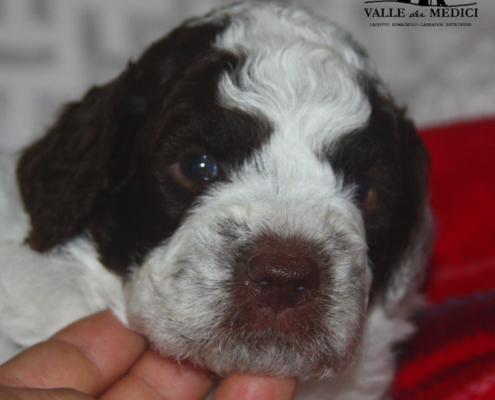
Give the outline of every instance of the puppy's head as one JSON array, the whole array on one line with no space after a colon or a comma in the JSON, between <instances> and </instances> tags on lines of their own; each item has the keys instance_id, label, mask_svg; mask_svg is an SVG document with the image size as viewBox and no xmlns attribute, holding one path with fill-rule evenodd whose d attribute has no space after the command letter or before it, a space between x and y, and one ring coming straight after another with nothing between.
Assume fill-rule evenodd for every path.
<instances>
[{"instance_id":1,"label":"puppy's head","mask_svg":"<svg viewBox=\"0 0 495 400\"><path fill-rule=\"evenodd\" d=\"M127 306L131 322L148 336L153 345L165 354L188 358L220 374L236 370L310 377L332 376L348 364L356 350L370 297L397 304L408 296L407 280L417 274L424 247L421 235L427 224L425 150L413 127L385 91L366 55L343 31L300 10L269 3L245 3L221 10L202 18L189 21L152 46L114 81L91 90L81 102L70 104L50 132L25 152L18 166L19 185L33 227L27 242L36 251L45 252L83 234L92 240L105 267L122 276L128 296Z\"/></svg>"}]
</instances>

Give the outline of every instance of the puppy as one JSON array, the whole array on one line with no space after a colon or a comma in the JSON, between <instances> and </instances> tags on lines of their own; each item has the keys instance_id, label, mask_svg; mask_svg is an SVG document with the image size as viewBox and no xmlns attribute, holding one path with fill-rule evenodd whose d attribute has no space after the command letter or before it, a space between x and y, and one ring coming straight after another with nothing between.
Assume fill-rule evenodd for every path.
<instances>
[{"instance_id":1,"label":"puppy","mask_svg":"<svg viewBox=\"0 0 495 400\"><path fill-rule=\"evenodd\" d=\"M365 52L344 31L296 7L267 2L244 2L216 11L202 18L189 20L153 45L112 82L90 90L81 101L69 105L45 136L25 150L20 157L2 157L0 195L0 347L4 360L22 348L44 339L72 321L108 307L126 323L148 336L153 347L166 356L189 360L222 376L234 371L299 377L298 399L378 399L386 397L394 372L392 345L413 331L408 318L419 302L418 287L431 242L431 219L427 202L427 153L413 126L387 92Z\"/></svg>"}]
</instances>

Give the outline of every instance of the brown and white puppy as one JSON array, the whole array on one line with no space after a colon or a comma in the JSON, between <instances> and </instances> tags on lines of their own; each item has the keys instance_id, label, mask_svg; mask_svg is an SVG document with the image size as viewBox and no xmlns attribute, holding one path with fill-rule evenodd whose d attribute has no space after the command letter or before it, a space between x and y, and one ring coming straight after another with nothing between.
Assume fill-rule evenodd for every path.
<instances>
[{"instance_id":1,"label":"brown and white puppy","mask_svg":"<svg viewBox=\"0 0 495 400\"><path fill-rule=\"evenodd\" d=\"M243 2L188 21L157 42L111 83L91 89L81 101L69 105L47 135L27 149L20 158L3 156L0 163L0 348L4 359L78 318L109 307L124 321L145 334L158 351L178 359L186 358L219 374L241 371L300 377L299 398L376 399L385 397L394 373L392 345L413 330L407 319L418 302L418 286L431 241L431 220L427 203L427 153L413 126L389 96L367 55L344 31L296 7L267 2Z\"/></svg>"}]
</instances>

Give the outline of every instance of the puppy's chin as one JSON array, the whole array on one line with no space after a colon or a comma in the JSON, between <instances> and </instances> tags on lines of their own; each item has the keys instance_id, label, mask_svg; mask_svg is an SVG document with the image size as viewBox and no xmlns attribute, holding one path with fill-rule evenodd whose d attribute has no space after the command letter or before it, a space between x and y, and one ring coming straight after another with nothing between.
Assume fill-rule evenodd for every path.
<instances>
[{"instance_id":1,"label":"puppy's chin","mask_svg":"<svg viewBox=\"0 0 495 400\"><path fill-rule=\"evenodd\" d=\"M294 376L301 380L316 380L334 377L351 364L354 359L361 340L365 313L367 290L340 295L342 301L338 305L335 298L320 296L315 302L279 311L270 307L248 306L238 302L234 295L216 300L214 305L206 296L198 303L188 301L186 292L181 299L187 305L174 311L173 298L156 298L147 290L142 290L143 281L139 280L128 287L129 292L128 312L130 325L148 338L153 348L164 356L179 360L186 359L222 377L234 372L242 372L275 376Z\"/></svg>"},{"instance_id":2,"label":"puppy's chin","mask_svg":"<svg viewBox=\"0 0 495 400\"><path fill-rule=\"evenodd\" d=\"M265 330L246 332L237 332L224 330L213 335L211 339L195 342L191 342L187 345L178 347L176 342L162 341L156 341L157 332L147 332L139 318L131 317L131 325L150 338L155 336L155 340L150 339L152 347L163 356L173 358L178 360L187 359L202 368L209 370L222 377L235 372L241 372L274 376L298 377L301 381L332 378L347 367L355 357L361 335L360 329L348 338L344 339L345 345L334 346L331 340L307 336L298 341L299 332L290 334L279 330L277 325Z\"/></svg>"}]
</instances>

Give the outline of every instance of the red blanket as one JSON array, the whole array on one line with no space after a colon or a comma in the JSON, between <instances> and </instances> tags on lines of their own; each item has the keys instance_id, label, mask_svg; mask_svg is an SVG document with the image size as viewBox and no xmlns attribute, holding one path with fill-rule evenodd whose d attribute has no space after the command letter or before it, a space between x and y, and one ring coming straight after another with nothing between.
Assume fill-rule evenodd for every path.
<instances>
[{"instance_id":1,"label":"red blanket","mask_svg":"<svg viewBox=\"0 0 495 400\"><path fill-rule=\"evenodd\" d=\"M431 154L431 202L436 219L437 231L437 240L431 264L431 273L425 289L431 305L418 316L419 330L402 350L402 365L397 377L394 393L397 400L495 400L495 155L495 118L471 123L465 123L428 130L421 133Z\"/></svg>"}]
</instances>

